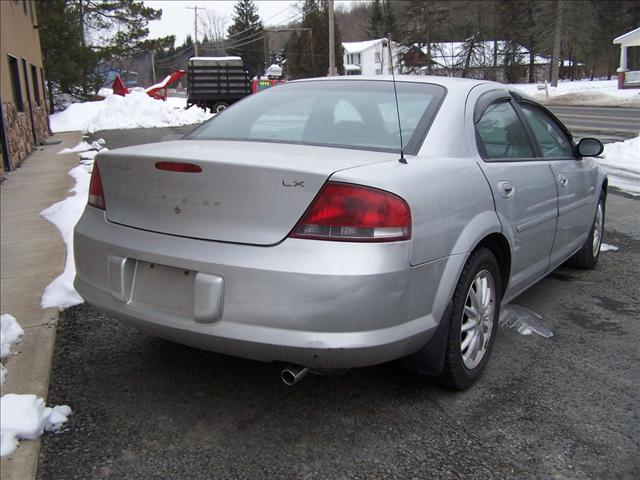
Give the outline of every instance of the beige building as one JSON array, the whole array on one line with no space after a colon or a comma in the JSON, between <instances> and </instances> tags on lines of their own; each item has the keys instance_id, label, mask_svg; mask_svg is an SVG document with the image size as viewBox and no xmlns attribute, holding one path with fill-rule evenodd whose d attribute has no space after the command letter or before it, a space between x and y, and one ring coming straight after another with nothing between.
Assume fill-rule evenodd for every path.
<instances>
[{"instance_id":1,"label":"beige building","mask_svg":"<svg viewBox=\"0 0 640 480\"><path fill-rule=\"evenodd\" d=\"M49 134L46 92L35 2L31 0L0 0L0 103L1 113L0 138L2 146L2 161L0 167L0 172L14 169L30 154L34 147L42 142Z\"/></svg>"}]
</instances>

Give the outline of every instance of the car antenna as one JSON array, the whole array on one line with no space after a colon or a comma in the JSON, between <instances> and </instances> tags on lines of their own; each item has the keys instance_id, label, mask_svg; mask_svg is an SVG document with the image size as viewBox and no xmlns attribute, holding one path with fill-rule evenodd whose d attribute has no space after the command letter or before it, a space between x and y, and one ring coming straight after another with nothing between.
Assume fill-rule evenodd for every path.
<instances>
[{"instance_id":1,"label":"car antenna","mask_svg":"<svg viewBox=\"0 0 640 480\"><path fill-rule=\"evenodd\" d=\"M407 164L404 154L402 131L401 124L398 99L397 92L394 69L393 60L392 48L391 43L391 34L388 32L387 39L389 51L389 58L391 69L395 100L399 132L400 140L400 155L399 162L403 164Z\"/></svg>"}]
</instances>

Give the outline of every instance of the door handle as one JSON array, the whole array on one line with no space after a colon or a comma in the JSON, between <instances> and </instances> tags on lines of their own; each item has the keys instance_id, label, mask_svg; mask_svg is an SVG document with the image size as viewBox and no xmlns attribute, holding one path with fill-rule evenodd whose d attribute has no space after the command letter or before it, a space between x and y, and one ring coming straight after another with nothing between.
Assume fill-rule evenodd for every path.
<instances>
[{"instance_id":1,"label":"door handle","mask_svg":"<svg viewBox=\"0 0 640 480\"><path fill-rule=\"evenodd\" d=\"M568 183L568 179L566 175L562 173L558 175L558 180L560 184L564 187L566 187Z\"/></svg>"},{"instance_id":2,"label":"door handle","mask_svg":"<svg viewBox=\"0 0 640 480\"><path fill-rule=\"evenodd\" d=\"M511 182L507 181L500 181L498 184L498 189L500 193L500 194L503 198L508 199L512 197L515 191L514 185Z\"/></svg>"}]
</instances>

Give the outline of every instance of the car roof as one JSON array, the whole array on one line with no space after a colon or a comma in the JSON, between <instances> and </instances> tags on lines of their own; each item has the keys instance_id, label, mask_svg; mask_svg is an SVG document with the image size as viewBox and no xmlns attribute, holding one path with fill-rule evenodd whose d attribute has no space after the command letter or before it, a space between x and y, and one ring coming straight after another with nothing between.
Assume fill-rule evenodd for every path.
<instances>
[{"instance_id":1,"label":"car roof","mask_svg":"<svg viewBox=\"0 0 640 480\"><path fill-rule=\"evenodd\" d=\"M468 91L476 86L484 84L494 85L497 88L507 88L506 84L484 80L480 80L456 77L431 76L419 75L396 75L395 82L426 83L440 85L448 89L455 90L464 90ZM302 79L291 81L296 83L300 82L319 81L383 81L392 82L394 79L393 75L351 75L353 76L319 77Z\"/></svg>"}]
</instances>

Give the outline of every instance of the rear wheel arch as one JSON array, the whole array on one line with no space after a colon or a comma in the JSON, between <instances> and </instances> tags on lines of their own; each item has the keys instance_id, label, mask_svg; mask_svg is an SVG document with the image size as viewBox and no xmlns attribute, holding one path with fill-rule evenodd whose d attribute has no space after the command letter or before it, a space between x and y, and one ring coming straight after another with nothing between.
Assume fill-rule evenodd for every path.
<instances>
[{"instance_id":1,"label":"rear wheel arch","mask_svg":"<svg viewBox=\"0 0 640 480\"><path fill-rule=\"evenodd\" d=\"M496 259L500 270L502 297L504 297L509 282L511 269L511 248L508 241L504 235L496 232L485 236L475 247L470 254L470 255L479 248L486 248L492 252Z\"/></svg>"}]
</instances>

